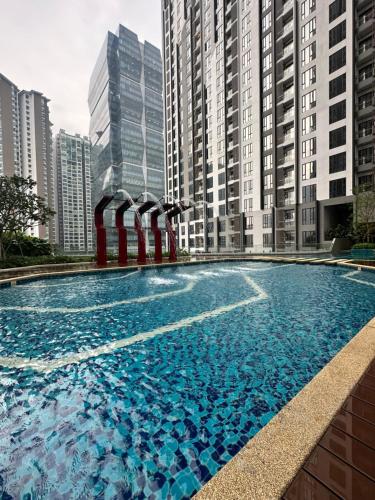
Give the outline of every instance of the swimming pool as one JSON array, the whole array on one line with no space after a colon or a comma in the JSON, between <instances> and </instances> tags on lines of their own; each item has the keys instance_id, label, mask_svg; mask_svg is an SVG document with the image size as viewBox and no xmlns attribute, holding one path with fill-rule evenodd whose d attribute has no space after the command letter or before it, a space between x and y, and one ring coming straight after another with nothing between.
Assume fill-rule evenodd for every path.
<instances>
[{"instance_id":1,"label":"swimming pool","mask_svg":"<svg viewBox=\"0 0 375 500\"><path fill-rule=\"evenodd\" d=\"M0 491L5 498L124 498L187 498L197 491L321 369L375 313L375 274L328 267L241 262L181 266L139 271L114 272L32 281L10 288L0 288Z\"/></svg>"}]
</instances>

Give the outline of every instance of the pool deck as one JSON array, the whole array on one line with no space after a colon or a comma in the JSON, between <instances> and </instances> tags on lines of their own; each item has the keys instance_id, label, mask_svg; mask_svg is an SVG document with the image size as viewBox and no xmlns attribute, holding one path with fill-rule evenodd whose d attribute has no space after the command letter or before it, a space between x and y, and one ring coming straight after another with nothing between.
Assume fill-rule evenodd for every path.
<instances>
[{"instance_id":1,"label":"pool deck","mask_svg":"<svg viewBox=\"0 0 375 500\"><path fill-rule=\"evenodd\" d=\"M375 498L375 317L264 427L195 495L196 500L232 500L312 499L358 498L362 500ZM141 268L168 267L178 265L197 265L209 262L252 261L338 266L348 269L375 271L375 267L353 263L344 259L262 256L245 257L239 257L209 259L205 257L175 263L149 264ZM114 267L69 270L39 273L19 276L0 280L0 286L14 286L19 282L52 277L100 272L139 269L138 264L124 268Z\"/></svg>"}]
</instances>

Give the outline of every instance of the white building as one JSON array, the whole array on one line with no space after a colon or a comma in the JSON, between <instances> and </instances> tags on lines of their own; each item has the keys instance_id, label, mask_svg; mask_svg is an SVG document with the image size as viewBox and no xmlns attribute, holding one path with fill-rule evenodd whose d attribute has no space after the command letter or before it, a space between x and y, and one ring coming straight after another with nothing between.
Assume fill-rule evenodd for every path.
<instances>
[{"instance_id":1,"label":"white building","mask_svg":"<svg viewBox=\"0 0 375 500\"><path fill-rule=\"evenodd\" d=\"M91 202L91 171L90 142L87 137L82 137L78 134L72 136L61 129L55 140L55 158L57 185L58 238L58 244L65 252L91 252L93 248L93 218Z\"/></svg>"}]
</instances>

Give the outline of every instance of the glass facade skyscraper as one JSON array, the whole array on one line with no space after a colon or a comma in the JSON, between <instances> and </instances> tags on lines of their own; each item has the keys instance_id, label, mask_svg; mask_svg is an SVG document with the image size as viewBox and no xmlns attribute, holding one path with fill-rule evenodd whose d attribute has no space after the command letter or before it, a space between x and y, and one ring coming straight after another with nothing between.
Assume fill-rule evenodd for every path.
<instances>
[{"instance_id":1,"label":"glass facade skyscraper","mask_svg":"<svg viewBox=\"0 0 375 500\"><path fill-rule=\"evenodd\" d=\"M94 207L104 194L112 194L124 188L134 199L147 190L160 199L164 194L164 156L163 115L163 91L162 64L160 50L146 41L142 44L135 33L120 25L116 34L108 33L91 77L89 90L90 128L90 136L92 144L92 198ZM128 213L125 222L129 228L133 228L133 214ZM114 226L113 215L106 214L106 226ZM110 230L109 244L115 240ZM135 237L130 234L130 245Z\"/></svg>"}]
</instances>

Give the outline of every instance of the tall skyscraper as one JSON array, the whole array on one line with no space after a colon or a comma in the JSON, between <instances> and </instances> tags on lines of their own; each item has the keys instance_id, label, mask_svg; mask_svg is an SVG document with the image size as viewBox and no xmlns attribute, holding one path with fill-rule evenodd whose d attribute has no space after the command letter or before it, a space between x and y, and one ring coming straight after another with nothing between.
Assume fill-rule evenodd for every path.
<instances>
[{"instance_id":1,"label":"tall skyscraper","mask_svg":"<svg viewBox=\"0 0 375 500\"><path fill-rule=\"evenodd\" d=\"M49 117L49 99L39 92L33 90L31 91L21 91L18 96L19 107L20 138L22 173L23 177L31 176L37 183L35 190L37 194L45 199L48 206L54 209L55 205L54 172L52 158L52 134L51 125ZM38 226L30 230L30 235L49 240L53 244L56 240L56 229L55 218L52 218L47 226Z\"/></svg>"},{"instance_id":2,"label":"tall skyscraper","mask_svg":"<svg viewBox=\"0 0 375 500\"><path fill-rule=\"evenodd\" d=\"M18 96L19 90L16 85L6 78L4 75L0 74L0 175L21 175L20 141L19 126L19 117Z\"/></svg>"},{"instance_id":3,"label":"tall skyscraper","mask_svg":"<svg viewBox=\"0 0 375 500\"><path fill-rule=\"evenodd\" d=\"M349 216L355 186L374 183L375 6L373 0L191 0L163 0L167 188L170 195L198 200L197 208L181 216L178 233L180 246L196 250L223 250L234 247L246 251L263 251L314 248L329 241L334 228Z\"/></svg>"},{"instance_id":4,"label":"tall skyscraper","mask_svg":"<svg viewBox=\"0 0 375 500\"><path fill-rule=\"evenodd\" d=\"M91 252L93 248L92 234L93 228L93 217L91 201L91 165L90 142L87 137L82 137L78 134L72 136L61 129L55 138L55 169L57 181L57 205L58 227L58 244L65 252Z\"/></svg>"},{"instance_id":5,"label":"tall skyscraper","mask_svg":"<svg viewBox=\"0 0 375 500\"><path fill-rule=\"evenodd\" d=\"M0 74L0 175L19 175L25 177L31 176L37 182L36 193L44 198L49 207L53 209L55 205L54 194L54 180L52 160L52 134L49 113L48 99L41 92L31 91L21 91L9 80L4 76ZM55 229L55 221L53 217L47 226L38 226L27 231L31 235L46 239L54 244L56 238Z\"/></svg>"},{"instance_id":6,"label":"tall skyscraper","mask_svg":"<svg viewBox=\"0 0 375 500\"><path fill-rule=\"evenodd\" d=\"M90 127L90 136L92 144L93 208L101 198L103 193L113 193L120 189L125 189L134 199L146 191L152 192L158 199L164 195L164 144L163 127L162 64L160 51L148 42L140 43L136 34L120 24L117 34L108 33L91 77L89 93L89 107L91 116ZM128 213L125 218L125 223L129 228L133 228L134 214ZM106 212L106 226L114 226L113 213ZM129 246L135 246L135 235L131 232L129 236ZM113 230L109 235L109 243L114 242L116 236Z\"/></svg>"}]
</instances>

